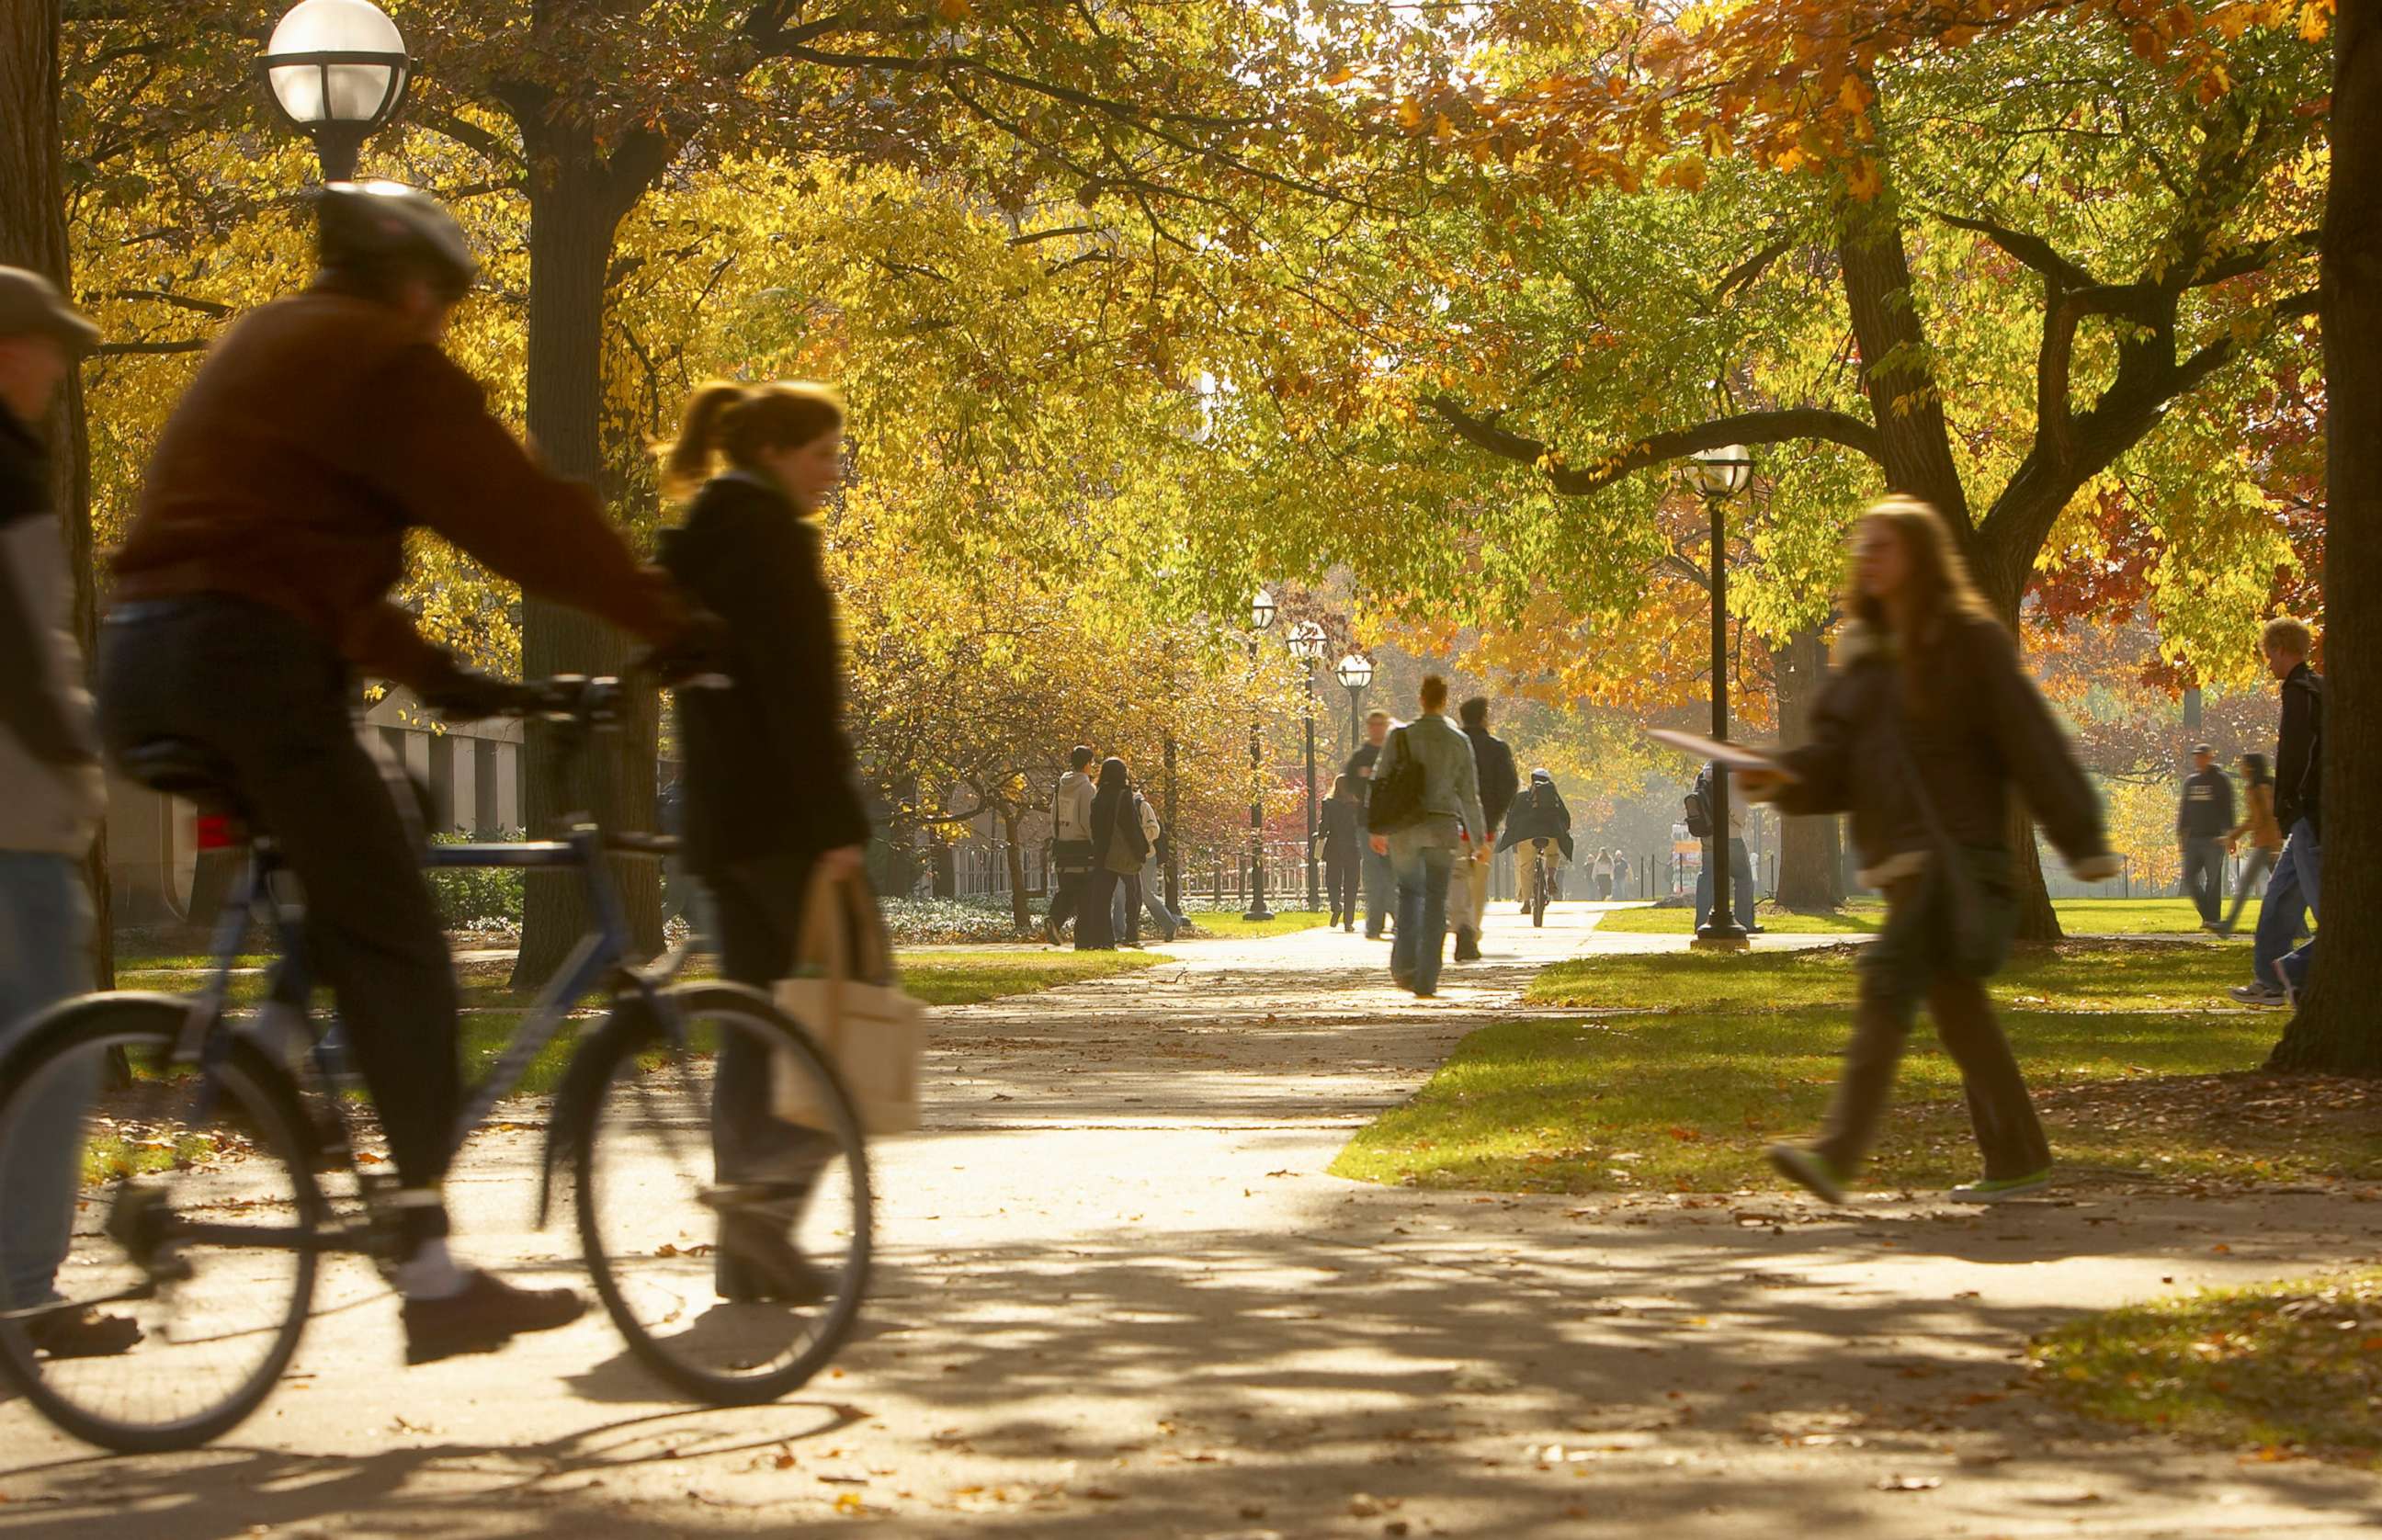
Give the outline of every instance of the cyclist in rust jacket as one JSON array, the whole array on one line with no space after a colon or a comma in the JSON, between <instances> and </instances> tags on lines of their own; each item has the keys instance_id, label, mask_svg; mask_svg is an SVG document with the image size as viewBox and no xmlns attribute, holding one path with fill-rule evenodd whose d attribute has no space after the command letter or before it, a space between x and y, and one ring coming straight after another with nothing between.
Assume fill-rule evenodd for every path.
<instances>
[{"instance_id":1,"label":"cyclist in rust jacket","mask_svg":"<svg viewBox=\"0 0 2382 1540\"><path fill-rule=\"evenodd\" d=\"M265 306L231 327L215 346L162 434L134 523L120 552L98 671L103 738L118 763L164 739L189 743L278 849L304 888L310 959L329 983L391 1146L407 1227L398 1275L411 1363L491 1349L519 1332L565 1325L584 1308L571 1290L520 1290L449 1257L441 1184L460 1105L454 974L412 838L350 716L357 671L402 682L450 716L490 715L510 689L464 669L390 602L409 529L433 530L530 592L581 607L657 643L682 642L697 629L663 576L639 566L587 490L545 472L486 410L482 391L437 346L476 268L459 226L433 199L393 183L325 187L319 201L321 275L309 291Z\"/></svg>"}]
</instances>

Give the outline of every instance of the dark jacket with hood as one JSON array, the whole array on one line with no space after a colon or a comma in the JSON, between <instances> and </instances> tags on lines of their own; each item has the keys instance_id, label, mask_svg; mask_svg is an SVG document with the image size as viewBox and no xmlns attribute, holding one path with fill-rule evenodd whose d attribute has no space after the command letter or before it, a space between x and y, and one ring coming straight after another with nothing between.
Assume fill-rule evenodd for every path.
<instances>
[{"instance_id":1,"label":"dark jacket with hood","mask_svg":"<svg viewBox=\"0 0 2382 1540\"><path fill-rule=\"evenodd\" d=\"M1328 797L1320 805L1321 854L1328 862L1335 865L1360 860L1366 841L1364 824L1365 802L1355 791Z\"/></svg>"},{"instance_id":2,"label":"dark jacket with hood","mask_svg":"<svg viewBox=\"0 0 2382 1540\"><path fill-rule=\"evenodd\" d=\"M1512 802L1498 849L1503 849L1541 838L1554 838L1566 860L1574 858L1570 814L1548 770L1534 769L1529 788Z\"/></svg>"},{"instance_id":3,"label":"dark jacket with hood","mask_svg":"<svg viewBox=\"0 0 2382 1540\"><path fill-rule=\"evenodd\" d=\"M1486 727L1477 728L1467 726L1462 729L1472 743L1476 763L1480 798L1487 825L1492 832L1500 826L1519 789L1517 770L1510 745L1488 732Z\"/></svg>"},{"instance_id":4,"label":"dark jacket with hood","mask_svg":"<svg viewBox=\"0 0 2382 1540\"><path fill-rule=\"evenodd\" d=\"M692 596L727 622L729 690L682 690L677 696L686 764L685 839L688 862L699 874L715 877L732 863L784 855L809 856L866 842L872 829L855 781L853 755L841 727L841 670L833 603L823 576L820 535L773 483L754 473L732 471L711 480L694 500L682 525L663 533L660 564Z\"/></svg>"},{"instance_id":5,"label":"dark jacket with hood","mask_svg":"<svg viewBox=\"0 0 2382 1540\"><path fill-rule=\"evenodd\" d=\"M2008 849L2008 788L2014 782L2053 843L2081 876L2116 868L2105 844L2101 804L2048 705L2022 670L2008 633L1989 617L1948 616L1921 670L1924 705L1906 705L1904 664L1888 639L1857 623L1849 628L1811 717L1812 741L1781 753L1781 765L1794 776L1773 799L1788 813L1821 814L1849 811L1865 886L1881 886L1922 870L1935 844L1911 777L1914 767L1950 840L1963 848Z\"/></svg>"},{"instance_id":6,"label":"dark jacket with hood","mask_svg":"<svg viewBox=\"0 0 2382 1540\"><path fill-rule=\"evenodd\" d=\"M2321 831L2323 689L2321 678L2303 661L2281 683L2281 721L2275 766L2275 817L2287 837L2300 819L2306 819L2319 837Z\"/></svg>"},{"instance_id":7,"label":"dark jacket with hood","mask_svg":"<svg viewBox=\"0 0 2382 1540\"><path fill-rule=\"evenodd\" d=\"M1121 758L1111 757L1102 763L1090 814L1095 866L1105 866L1114 847L1122 842L1137 868L1148 857L1151 846L1141 825L1138 802L1131 784L1127 767Z\"/></svg>"}]
</instances>

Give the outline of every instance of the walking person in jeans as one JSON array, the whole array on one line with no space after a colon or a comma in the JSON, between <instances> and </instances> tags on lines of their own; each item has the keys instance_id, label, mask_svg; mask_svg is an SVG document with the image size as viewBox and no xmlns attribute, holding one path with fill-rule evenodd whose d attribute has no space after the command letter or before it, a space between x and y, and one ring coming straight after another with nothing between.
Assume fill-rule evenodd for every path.
<instances>
[{"instance_id":1,"label":"walking person in jeans","mask_svg":"<svg viewBox=\"0 0 2382 1540\"><path fill-rule=\"evenodd\" d=\"M51 503L50 462L40 434L59 386L99 336L38 274L0 266L0 781L8 794L0 803L0 1051L49 1006L91 988L91 911L81 870L106 803L90 701L71 618L72 591L60 521ZM129 1351L142 1336L132 1319L61 1304L54 1276L69 1249L79 1182L79 1118L97 1088L96 1061L76 1066L80 1085L58 1079L47 1102L25 1118L0 1163L0 1309L56 1307L18 1322L31 1347L53 1357L106 1355Z\"/></svg>"},{"instance_id":2,"label":"walking person in jeans","mask_svg":"<svg viewBox=\"0 0 2382 1540\"><path fill-rule=\"evenodd\" d=\"M2230 780L2217 765L2214 748L2204 742L2193 749L2194 773L2185 781L2179 806L2177 836L2181 854L2182 888L2200 911L2204 929L2216 930L2223 904L2226 846L2235 824L2233 790Z\"/></svg>"},{"instance_id":3,"label":"walking person in jeans","mask_svg":"<svg viewBox=\"0 0 2382 1540\"><path fill-rule=\"evenodd\" d=\"M1418 813L1391 831L1372 833L1370 849L1391 860L1397 882L1398 918L1392 964L1393 980L1420 999L1434 996L1441 969L1449 884L1461 850L1466 859L1485 862L1490 854L1472 742L1446 718L1447 685L1440 676L1429 675L1420 684L1421 716L1390 735L1373 777L1378 788L1410 761L1423 771Z\"/></svg>"},{"instance_id":4,"label":"walking person in jeans","mask_svg":"<svg viewBox=\"0 0 2382 1540\"><path fill-rule=\"evenodd\" d=\"M1780 753L1776 768L1739 774L1741 788L1794 814L1850 813L1866 884L1885 890L1888 907L1884 932L1860 952L1854 1033L1821 1137L1811 1145L1774 1144L1767 1153L1780 1172L1829 1202L1838 1202L1872 1141L1915 1011L1923 1002L1960 1072L1984 1167L1982 1179L1953 1189L1954 1200L1986 1204L2041 1192L2050 1184L2051 1154L2019 1068L1989 1003L1983 984L2000 966L2016 923L2007 807L2012 784L2082 880L2097 880L2118 865L2106 848L2100 805L2048 707L2020 667L2013 642L1972 587L1949 530L1930 505L1893 496L1871 507L1853 535L1853 580L1843 605L1853 619L1813 715L1811 742Z\"/></svg>"},{"instance_id":5,"label":"walking person in jeans","mask_svg":"<svg viewBox=\"0 0 2382 1540\"><path fill-rule=\"evenodd\" d=\"M1361 857L1361 882L1366 907L1366 934L1369 939L1381 939L1388 927L1396 900L1393 863L1387 855L1369 842ZM1346 768L1363 800L1369 800L1370 784L1376 774L1379 758L1394 724L1389 711L1376 709L1368 714L1366 724L1367 741L1351 756Z\"/></svg>"},{"instance_id":6,"label":"walking person in jeans","mask_svg":"<svg viewBox=\"0 0 2382 1540\"><path fill-rule=\"evenodd\" d=\"M2274 814L2285 837L2265 895L2253 945L2253 982L2230 991L2235 998L2250 1004L2282 1005L2305 985L2316 943L2313 939L2293 950L2305 919L2315 913L2320 900L2323 682L2309 665L2314 644L2310 628L2296 619L2282 617L2267 623L2262 643L2269 672L2280 681L2281 721L2275 764Z\"/></svg>"},{"instance_id":7,"label":"walking person in jeans","mask_svg":"<svg viewBox=\"0 0 2382 1540\"><path fill-rule=\"evenodd\" d=\"M2229 853L2236 850L2242 837L2252 839L2252 851L2235 887L2231 909L2220 923L2206 928L2222 938L2233 935L2246 901L2272 869L2283 846L2283 836L2275 815L2273 778L2265 754L2249 752L2241 760L2245 813L2241 823L2229 833L2225 843Z\"/></svg>"},{"instance_id":8,"label":"walking person in jeans","mask_svg":"<svg viewBox=\"0 0 2382 1540\"><path fill-rule=\"evenodd\" d=\"M1138 874L1150 848L1141 827L1138 799L1123 759L1111 756L1102 763L1089 817L1093 856L1075 927L1075 946L1077 950L1111 950L1119 945L1112 920L1112 903L1120 884L1128 883L1138 888Z\"/></svg>"},{"instance_id":9,"label":"walking person in jeans","mask_svg":"<svg viewBox=\"0 0 2382 1540\"><path fill-rule=\"evenodd\" d=\"M1088 771L1098 757L1093 748L1079 745L1071 752L1071 769L1060 777L1052 798L1052 863L1057 875L1056 891L1045 920L1044 934L1049 945L1061 945L1060 928L1080 911L1092 863L1091 808L1096 789Z\"/></svg>"}]
</instances>

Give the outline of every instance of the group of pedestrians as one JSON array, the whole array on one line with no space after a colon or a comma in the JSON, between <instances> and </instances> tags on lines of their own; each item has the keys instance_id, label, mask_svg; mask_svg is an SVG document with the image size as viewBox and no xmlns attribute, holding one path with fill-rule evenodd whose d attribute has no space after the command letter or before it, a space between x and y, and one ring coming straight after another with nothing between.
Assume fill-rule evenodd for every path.
<instances>
[{"instance_id":1,"label":"group of pedestrians","mask_svg":"<svg viewBox=\"0 0 2382 1540\"><path fill-rule=\"evenodd\" d=\"M1186 922L1168 907L1160 873L1168 834L1153 806L1133 782L1126 761L1113 754L1102 761L1092 747L1080 745L1072 751L1069 770L1061 776L1053 790L1050 859L1057 886L1044 923L1045 940L1055 947L1062 942L1062 928L1073 921L1074 947L1079 950L1108 950L1141 945L1140 924L1145 911L1163 940L1172 941Z\"/></svg>"}]
</instances>

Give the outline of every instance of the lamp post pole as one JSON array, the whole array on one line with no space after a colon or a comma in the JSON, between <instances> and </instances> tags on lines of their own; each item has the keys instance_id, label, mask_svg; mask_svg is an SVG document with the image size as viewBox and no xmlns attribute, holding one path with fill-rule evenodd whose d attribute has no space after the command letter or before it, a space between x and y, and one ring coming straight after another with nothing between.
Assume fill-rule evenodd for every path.
<instances>
[{"instance_id":1,"label":"lamp post pole","mask_svg":"<svg viewBox=\"0 0 2382 1540\"><path fill-rule=\"evenodd\" d=\"M1727 740L1729 718L1726 664L1726 581L1725 506L1726 498L1741 488L1750 475L1750 462L1742 446L1700 453L1691 459L1696 486L1704 502L1709 520L1711 578L1712 737L1720 741ZM1732 843L1729 827L1730 777L1725 768L1714 763L1710 778L1710 803L1713 825L1710 862L1713 907L1696 935L1696 946L1711 949L1743 949L1750 944L1746 932L1734 917L1732 886Z\"/></svg>"},{"instance_id":2,"label":"lamp post pole","mask_svg":"<svg viewBox=\"0 0 2382 1540\"><path fill-rule=\"evenodd\" d=\"M1252 704L1250 734L1250 756L1252 770L1252 800L1250 807L1251 846L1251 901L1243 918L1252 922L1262 922L1273 917L1266 902L1264 869L1263 758L1260 716L1255 700L1259 661L1259 634L1271 626L1278 607L1271 594L1260 587L1253 596L1251 611L1252 628L1248 641Z\"/></svg>"},{"instance_id":3,"label":"lamp post pole","mask_svg":"<svg viewBox=\"0 0 2382 1540\"><path fill-rule=\"evenodd\" d=\"M1312 911L1320 907L1320 890L1317 851L1319 834L1315 722L1315 670L1327 647L1327 636L1320 624L1311 620L1301 620L1291 631L1291 648L1303 666L1305 762L1307 816L1307 907Z\"/></svg>"}]
</instances>

